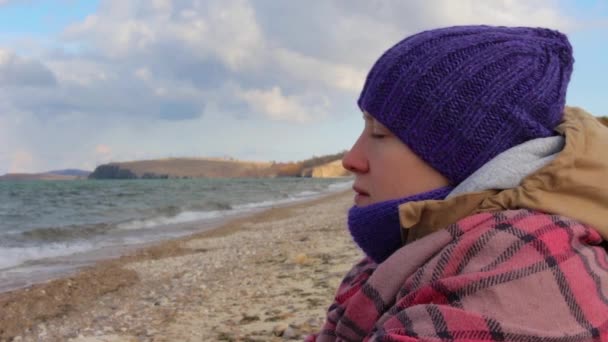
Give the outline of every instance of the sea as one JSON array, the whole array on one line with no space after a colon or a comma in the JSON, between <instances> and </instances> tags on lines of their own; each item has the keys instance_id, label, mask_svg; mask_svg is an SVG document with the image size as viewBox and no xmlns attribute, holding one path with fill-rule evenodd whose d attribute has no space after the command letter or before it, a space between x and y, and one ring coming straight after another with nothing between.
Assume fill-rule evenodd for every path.
<instances>
[{"instance_id":1,"label":"sea","mask_svg":"<svg viewBox=\"0 0 608 342\"><path fill-rule=\"evenodd\" d=\"M352 179L346 178L327 179L305 178L275 178L271 179L186 179L35 181L0 181L0 293L58 277L100 260L117 257L129 250L161 241L193 234L203 230L212 229L228 219L257 212L269 208L312 199L352 187Z\"/></svg>"}]
</instances>

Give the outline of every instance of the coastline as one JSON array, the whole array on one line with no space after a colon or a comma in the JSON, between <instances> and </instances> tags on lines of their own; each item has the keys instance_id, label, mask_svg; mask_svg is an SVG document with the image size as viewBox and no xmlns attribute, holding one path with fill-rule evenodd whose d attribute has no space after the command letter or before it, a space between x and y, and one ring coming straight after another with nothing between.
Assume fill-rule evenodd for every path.
<instances>
[{"instance_id":1,"label":"coastline","mask_svg":"<svg viewBox=\"0 0 608 342\"><path fill-rule=\"evenodd\" d=\"M325 312L342 277L362 255L352 242L346 228L346 211L352 204L352 192L344 191L308 201L269 209L244 217L233 219L216 228L190 236L160 243L117 259L100 262L73 275L0 295L0 306L3 312L0 322L0 340L41 341L198 341L203 340L262 341L301 340L305 335L318 330L323 322Z\"/></svg>"},{"instance_id":2,"label":"coastline","mask_svg":"<svg viewBox=\"0 0 608 342\"><path fill-rule=\"evenodd\" d=\"M343 191L351 183L347 181L331 184L323 190L312 190L295 191L281 198L254 200L250 198L243 203L220 196L210 204L220 207L190 207L183 204L170 204L168 212L161 209L155 209L143 217L93 218L94 224L83 223L65 226L61 223L51 219L50 223L44 223L51 228L39 228L23 233L25 241L30 239L33 243L23 248L16 247L8 250L0 250L0 293L11 291L71 275L84 267L93 265L100 261L117 258L126 254L167 241L194 235L207 230L211 230L237 218L247 217L266 210L305 202ZM186 203L199 203L201 198L190 198ZM128 195L141 189L120 190ZM8 244L16 238L8 234ZM18 226L24 222L12 222L12 226ZM98 214L90 211L83 216ZM81 218L67 217L77 221ZM139 208L148 211L152 208ZM78 193L77 188L70 191ZM33 225L40 224L34 221Z\"/></svg>"}]
</instances>

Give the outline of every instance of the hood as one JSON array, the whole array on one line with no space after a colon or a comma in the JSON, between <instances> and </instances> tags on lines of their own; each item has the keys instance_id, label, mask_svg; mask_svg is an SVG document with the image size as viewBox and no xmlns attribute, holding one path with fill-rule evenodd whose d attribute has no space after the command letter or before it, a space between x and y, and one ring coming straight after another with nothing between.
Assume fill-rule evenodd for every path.
<instances>
[{"instance_id":1,"label":"hood","mask_svg":"<svg viewBox=\"0 0 608 342\"><path fill-rule=\"evenodd\" d=\"M445 200L438 201L434 200L407 203L399 207L403 242L407 243L420 238L454 223L463 218L477 213L526 208L573 218L594 228L608 241L608 159L605 154L608 149L608 127L603 126L597 119L582 109L574 107L566 107L563 122L555 129L565 139L556 139L546 140L541 154L527 162L521 147L514 147L515 154L509 149L511 158L495 158L464 182ZM513 166L516 155L520 155L520 167L515 170L506 166L504 160L509 160ZM496 165L502 165L505 170L499 171ZM505 184L512 187L506 188Z\"/></svg>"}]
</instances>

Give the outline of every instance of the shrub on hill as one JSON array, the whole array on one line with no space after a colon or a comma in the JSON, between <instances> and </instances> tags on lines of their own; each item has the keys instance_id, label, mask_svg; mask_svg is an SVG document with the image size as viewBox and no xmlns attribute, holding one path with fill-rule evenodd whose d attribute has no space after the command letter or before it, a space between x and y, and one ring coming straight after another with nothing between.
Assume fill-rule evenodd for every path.
<instances>
[{"instance_id":1,"label":"shrub on hill","mask_svg":"<svg viewBox=\"0 0 608 342\"><path fill-rule=\"evenodd\" d=\"M118 165L110 164L105 164L97 167L88 177L90 179L136 179L137 175L131 171L126 169L121 169Z\"/></svg>"}]
</instances>

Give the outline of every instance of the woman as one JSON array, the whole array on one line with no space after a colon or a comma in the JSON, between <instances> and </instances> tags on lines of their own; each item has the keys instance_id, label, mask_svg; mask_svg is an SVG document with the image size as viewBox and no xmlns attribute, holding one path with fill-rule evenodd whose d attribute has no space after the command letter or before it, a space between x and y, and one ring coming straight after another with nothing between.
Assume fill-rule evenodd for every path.
<instances>
[{"instance_id":1,"label":"woman","mask_svg":"<svg viewBox=\"0 0 608 342\"><path fill-rule=\"evenodd\" d=\"M404 39L384 53L370 71L358 102L366 125L360 137L343 160L344 167L355 173L355 204L349 212L348 223L353 238L367 256L346 275L329 310L323 330L308 340L325 341L445 341L608 341L608 256L604 248L608 233L608 130L582 109L565 107L565 96L573 65L572 48L564 34L543 28L464 26L426 31Z\"/></svg>"}]
</instances>

